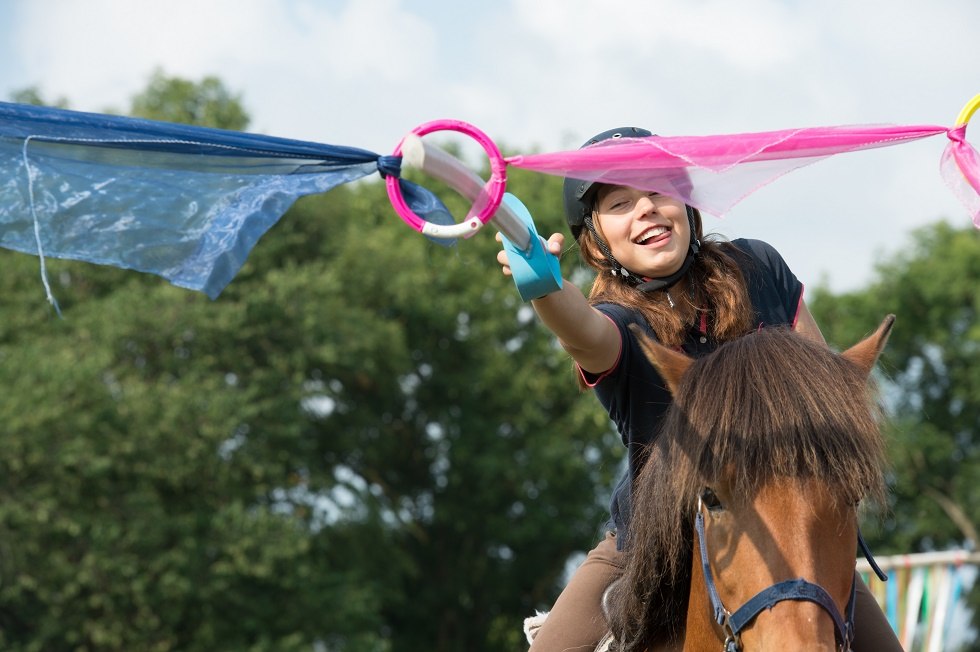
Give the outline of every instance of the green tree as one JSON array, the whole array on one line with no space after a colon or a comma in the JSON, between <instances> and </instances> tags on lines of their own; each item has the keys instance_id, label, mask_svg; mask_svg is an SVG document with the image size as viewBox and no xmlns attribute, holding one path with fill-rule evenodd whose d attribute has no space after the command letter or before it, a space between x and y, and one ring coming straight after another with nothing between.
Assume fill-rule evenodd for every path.
<instances>
[{"instance_id":1,"label":"green tree","mask_svg":"<svg viewBox=\"0 0 980 652\"><path fill-rule=\"evenodd\" d=\"M335 518L329 538L317 537L305 512L290 507L289 495L301 482L276 449L259 458L236 452L251 423L264 403L251 393L264 385L273 396L284 382L275 366L256 370L259 379L240 386L225 362L242 340L234 333L256 331L238 321L247 313L235 303L226 308L143 275L64 261L49 261L50 273L70 319L59 322L38 300L37 259L5 251L6 312L0 332L0 358L11 390L0 402L3 439L12 454L1 463L0 540L4 550L0 588L0 641L5 649L180 650L231 649L276 650L309 649L311 641L342 642L349 649L382 649L375 577L360 575L372 553L357 546L377 525L362 519Z\"/></svg>"},{"instance_id":2,"label":"green tree","mask_svg":"<svg viewBox=\"0 0 980 652\"><path fill-rule=\"evenodd\" d=\"M167 76L159 69L152 76L146 89L134 97L131 104L130 115L143 118L237 130L243 130L248 126L250 118L244 108L241 96L231 92L217 77L207 76L198 82Z\"/></svg>"},{"instance_id":3,"label":"green tree","mask_svg":"<svg viewBox=\"0 0 980 652\"><path fill-rule=\"evenodd\" d=\"M300 201L259 243L242 271L217 301L171 287L155 276L49 259L49 274L66 319L55 319L44 302L35 258L4 252L4 318L0 323L0 372L7 390L0 398L0 430L8 452L0 460L0 647L12 650L308 650L318 644L330 650L509 650L521 645L521 618L551 603L569 554L589 546L606 512L603 499L618 465L618 440L592 397L575 389L572 366L493 262L497 245L487 232L451 248L438 247L402 225L377 181L346 186ZM509 187L530 205L543 233L559 227L559 182L517 174ZM439 189L458 216L464 202Z\"/></svg>"},{"instance_id":4,"label":"green tree","mask_svg":"<svg viewBox=\"0 0 980 652\"><path fill-rule=\"evenodd\" d=\"M866 289L837 296L819 289L812 302L813 312L831 342L842 345L871 330L886 313L895 313L898 319L881 362L883 396L891 418L888 432L893 469L892 501L881 520L868 523L869 540L878 545L878 552L900 553L976 546L980 504L980 349L980 231L970 226L955 228L942 222L916 230L903 252L877 266L874 280ZM970 600L975 608L980 605L980 592L975 590Z\"/></svg>"},{"instance_id":5,"label":"green tree","mask_svg":"<svg viewBox=\"0 0 980 652\"><path fill-rule=\"evenodd\" d=\"M60 108L68 108L69 104L67 98L61 97L53 101L44 100L40 89L36 86L32 86L20 90L14 91L10 97L10 101L23 104L28 104L38 106L54 106Z\"/></svg>"}]
</instances>

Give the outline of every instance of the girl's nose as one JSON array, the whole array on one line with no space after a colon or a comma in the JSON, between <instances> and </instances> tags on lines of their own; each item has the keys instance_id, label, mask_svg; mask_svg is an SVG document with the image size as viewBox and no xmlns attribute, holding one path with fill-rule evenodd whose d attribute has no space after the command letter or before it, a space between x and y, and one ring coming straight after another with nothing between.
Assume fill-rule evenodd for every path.
<instances>
[{"instance_id":1,"label":"girl's nose","mask_svg":"<svg viewBox=\"0 0 980 652\"><path fill-rule=\"evenodd\" d=\"M636 203L637 212L641 215L645 215L651 212L655 209L656 204L648 194L644 193L639 198Z\"/></svg>"}]
</instances>

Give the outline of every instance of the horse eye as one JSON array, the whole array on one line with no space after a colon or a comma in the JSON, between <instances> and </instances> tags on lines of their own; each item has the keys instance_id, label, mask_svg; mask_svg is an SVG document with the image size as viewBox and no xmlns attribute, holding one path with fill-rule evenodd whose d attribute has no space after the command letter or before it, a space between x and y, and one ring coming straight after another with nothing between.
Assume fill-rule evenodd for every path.
<instances>
[{"instance_id":1,"label":"horse eye","mask_svg":"<svg viewBox=\"0 0 980 652\"><path fill-rule=\"evenodd\" d=\"M720 500L712 488L705 487L702 492L700 497L703 504L709 511L715 512L723 509L724 508Z\"/></svg>"}]
</instances>

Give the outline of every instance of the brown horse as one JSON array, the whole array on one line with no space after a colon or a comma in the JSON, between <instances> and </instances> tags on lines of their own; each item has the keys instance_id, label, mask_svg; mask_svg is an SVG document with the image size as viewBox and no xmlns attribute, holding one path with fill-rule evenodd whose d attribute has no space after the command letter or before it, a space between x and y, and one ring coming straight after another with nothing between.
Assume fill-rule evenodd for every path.
<instances>
[{"instance_id":1,"label":"brown horse","mask_svg":"<svg viewBox=\"0 0 980 652\"><path fill-rule=\"evenodd\" d=\"M884 499L884 446L880 431L880 417L869 376L895 319L890 315L873 335L839 355L786 329L765 329L720 346L715 352L696 361L642 337L646 354L661 373L675 399L634 487L634 503L625 574L607 597L610 622L620 650L750 651L847 650L852 639L858 502L865 498Z\"/></svg>"}]
</instances>

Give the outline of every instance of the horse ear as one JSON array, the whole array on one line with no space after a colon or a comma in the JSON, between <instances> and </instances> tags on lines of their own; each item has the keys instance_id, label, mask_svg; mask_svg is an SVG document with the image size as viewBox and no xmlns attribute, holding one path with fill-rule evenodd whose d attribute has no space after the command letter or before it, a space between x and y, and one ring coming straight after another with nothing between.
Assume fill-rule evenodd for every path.
<instances>
[{"instance_id":1,"label":"horse ear","mask_svg":"<svg viewBox=\"0 0 980 652\"><path fill-rule=\"evenodd\" d=\"M870 374L880 354L884 348L895 320L895 316L890 314L883 321L874 333L845 351L841 355L858 366L866 374Z\"/></svg>"},{"instance_id":2,"label":"horse ear","mask_svg":"<svg viewBox=\"0 0 980 652\"><path fill-rule=\"evenodd\" d=\"M692 363L693 359L682 353L664 346L651 338L635 323L628 326L637 338L647 358L654 366L665 381L668 389L672 395L676 395L680 385L681 379Z\"/></svg>"}]
</instances>

